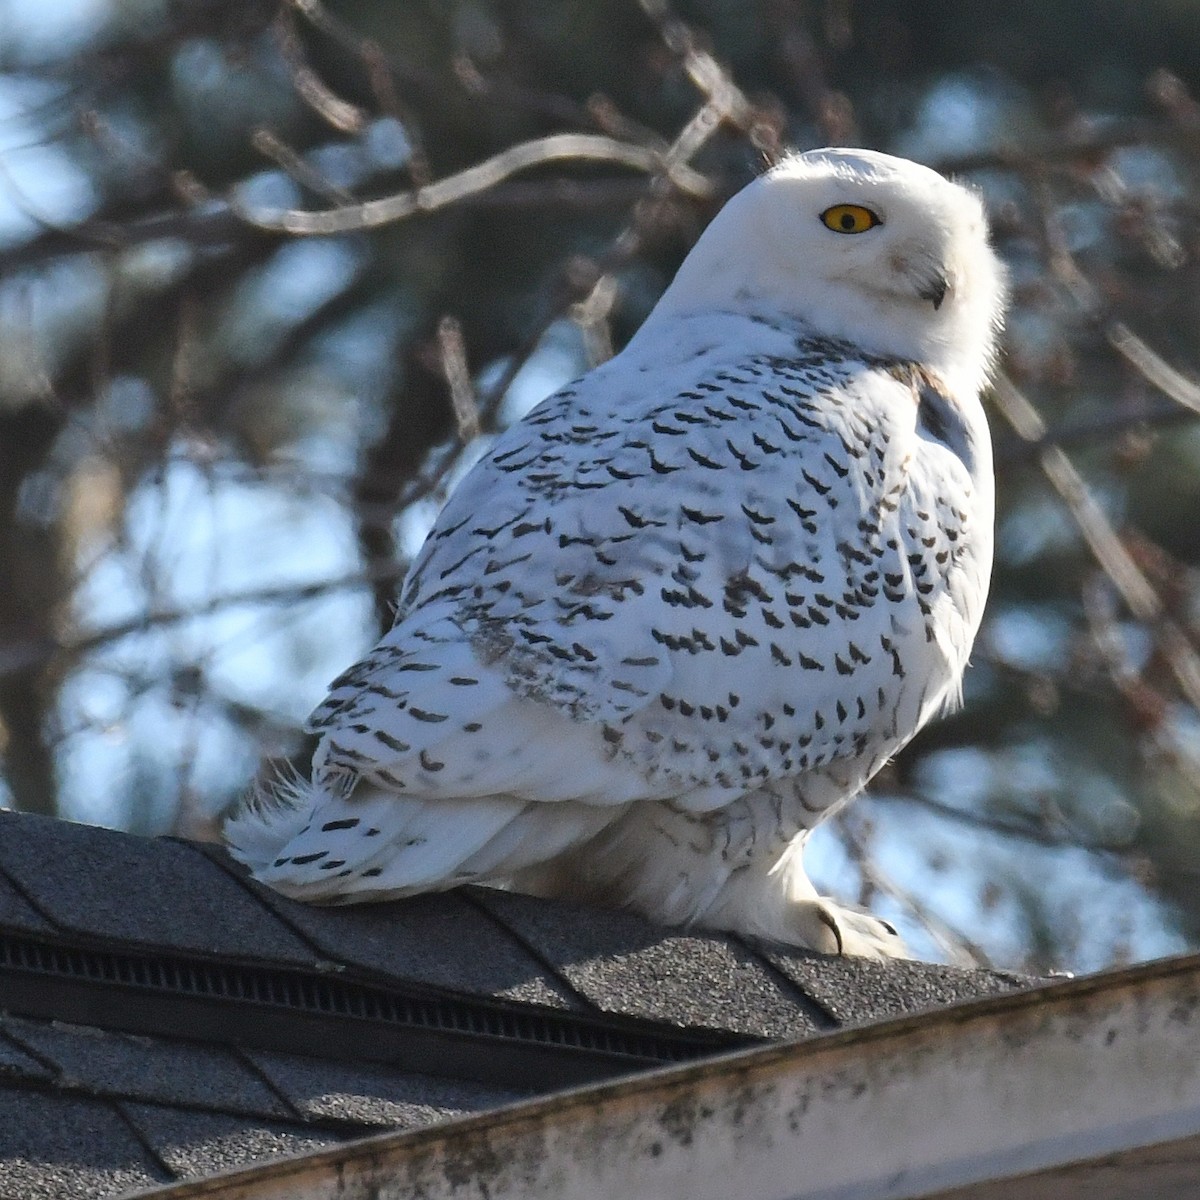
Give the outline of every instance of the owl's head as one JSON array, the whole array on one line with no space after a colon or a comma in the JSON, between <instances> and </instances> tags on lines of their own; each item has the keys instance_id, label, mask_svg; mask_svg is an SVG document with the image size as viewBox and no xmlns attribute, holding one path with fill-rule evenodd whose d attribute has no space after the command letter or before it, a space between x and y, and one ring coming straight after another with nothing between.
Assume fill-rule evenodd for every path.
<instances>
[{"instance_id":1,"label":"owl's head","mask_svg":"<svg viewBox=\"0 0 1200 1200\"><path fill-rule=\"evenodd\" d=\"M818 333L842 338L866 350L918 360L973 391L983 384L991 367L1005 303L1004 270L989 244L986 216L977 194L916 163L877 152L857 149L822 149L790 157L742 190L722 209L691 251L659 306L662 312L740 311L774 318L781 313Z\"/></svg>"}]
</instances>

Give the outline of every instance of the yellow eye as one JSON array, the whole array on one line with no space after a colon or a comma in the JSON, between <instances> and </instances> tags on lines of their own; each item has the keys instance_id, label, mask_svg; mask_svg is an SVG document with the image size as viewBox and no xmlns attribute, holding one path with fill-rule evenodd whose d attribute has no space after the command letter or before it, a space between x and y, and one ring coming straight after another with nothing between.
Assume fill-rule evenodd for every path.
<instances>
[{"instance_id":1,"label":"yellow eye","mask_svg":"<svg viewBox=\"0 0 1200 1200\"><path fill-rule=\"evenodd\" d=\"M852 204L838 204L824 211L821 215L821 219L825 226L835 232L847 234L861 233L882 223L880 217L873 211L865 207Z\"/></svg>"}]
</instances>

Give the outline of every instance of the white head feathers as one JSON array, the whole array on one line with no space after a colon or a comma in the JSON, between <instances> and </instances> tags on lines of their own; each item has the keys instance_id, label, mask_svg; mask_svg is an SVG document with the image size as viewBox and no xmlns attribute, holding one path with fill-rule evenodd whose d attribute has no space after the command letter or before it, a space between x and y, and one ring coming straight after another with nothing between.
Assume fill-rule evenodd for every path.
<instances>
[{"instance_id":1,"label":"white head feathers","mask_svg":"<svg viewBox=\"0 0 1200 1200\"><path fill-rule=\"evenodd\" d=\"M868 150L821 149L790 157L735 195L706 229L661 300L655 315L735 310L776 319L782 314L818 334L842 338L862 349L917 361L939 373L957 391L976 394L990 372L1005 299L1004 271L988 243L988 228L982 204L974 193L913 162Z\"/></svg>"}]
</instances>

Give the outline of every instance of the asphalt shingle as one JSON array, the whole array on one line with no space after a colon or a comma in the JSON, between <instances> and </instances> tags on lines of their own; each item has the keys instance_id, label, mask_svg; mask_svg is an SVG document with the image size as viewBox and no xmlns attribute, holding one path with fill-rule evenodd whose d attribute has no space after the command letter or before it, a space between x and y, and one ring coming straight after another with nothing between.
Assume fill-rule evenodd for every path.
<instances>
[{"instance_id":1,"label":"asphalt shingle","mask_svg":"<svg viewBox=\"0 0 1200 1200\"><path fill-rule=\"evenodd\" d=\"M0 928L25 933L44 934L53 927L24 899L12 882L4 875L0 873Z\"/></svg>"},{"instance_id":2,"label":"asphalt shingle","mask_svg":"<svg viewBox=\"0 0 1200 1200\"><path fill-rule=\"evenodd\" d=\"M34 1092L0 1082L0 1194L6 1200L93 1200L170 1181L150 1157L118 1113L111 1106L87 1097Z\"/></svg>"},{"instance_id":3,"label":"asphalt shingle","mask_svg":"<svg viewBox=\"0 0 1200 1200\"><path fill-rule=\"evenodd\" d=\"M585 908L559 902L551 903L518 894L480 888L471 890L470 896L554 965L582 995L602 1010L680 1025L727 1030L756 1036L783 1038L809 1035L830 1024L798 991L793 991L745 947L720 935L671 932L630 914Z\"/></svg>"},{"instance_id":4,"label":"asphalt shingle","mask_svg":"<svg viewBox=\"0 0 1200 1200\"><path fill-rule=\"evenodd\" d=\"M130 1103L122 1106L126 1116L172 1172L182 1178L194 1178L265 1160L317 1149L339 1141L335 1134L302 1125L242 1119L230 1116L155 1105Z\"/></svg>"},{"instance_id":5,"label":"asphalt shingle","mask_svg":"<svg viewBox=\"0 0 1200 1200\"><path fill-rule=\"evenodd\" d=\"M242 1063L232 1052L212 1046L111 1032L94 1028L5 1017L0 1024L6 1034L24 1048L55 1064L61 1073L60 1082L106 1096L135 1098L268 1117L289 1116L288 1109L254 1071Z\"/></svg>"},{"instance_id":6,"label":"asphalt shingle","mask_svg":"<svg viewBox=\"0 0 1200 1200\"><path fill-rule=\"evenodd\" d=\"M784 948L764 948L763 955L842 1024L855 1024L939 1008L954 1003L1015 990L1033 985L1037 980L1008 973L964 969L941 965L900 960L885 962L825 955Z\"/></svg>"},{"instance_id":7,"label":"asphalt shingle","mask_svg":"<svg viewBox=\"0 0 1200 1200\"><path fill-rule=\"evenodd\" d=\"M392 1128L409 1128L467 1113L477 1112L526 1098L530 1093L502 1089L479 1083L397 1071L365 1064L333 1063L311 1058L261 1052L251 1054L256 1064L297 1110L310 1119L341 1121Z\"/></svg>"},{"instance_id":8,"label":"asphalt shingle","mask_svg":"<svg viewBox=\"0 0 1200 1200\"><path fill-rule=\"evenodd\" d=\"M0 869L14 879L56 926L73 933L141 945L158 945L210 954L287 963L311 962L313 953L234 880L190 846L168 840L152 840L33 815L2 812L0 816Z\"/></svg>"},{"instance_id":9,"label":"asphalt shingle","mask_svg":"<svg viewBox=\"0 0 1200 1200\"><path fill-rule=\"evenodd\" d=\"M11 1039L0 1035L0 1077L6 1076L10 1081L19 1079L49 1081L54 1077L54 1071L17 1046Z\"/></svg>"},{"instance_id":10,"label":"asphalt shingle","mask_svg":"<svg viewBox=\"0 0 1200 1200\"><path fill-rule=\"evenodd\" d=\"M288 900L247 880L257 896L318 948L323 958L395 980L467 994L575 1010L584 1009L578 998L515 939L461 895L454 892L420 896L397 902L334 908L308 906Z\"/></svg>"}]
</instances>

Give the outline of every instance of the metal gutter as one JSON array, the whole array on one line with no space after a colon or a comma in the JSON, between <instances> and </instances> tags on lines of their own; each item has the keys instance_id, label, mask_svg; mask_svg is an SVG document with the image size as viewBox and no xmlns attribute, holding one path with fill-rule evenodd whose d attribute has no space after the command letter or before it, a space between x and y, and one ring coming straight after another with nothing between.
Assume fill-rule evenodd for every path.
<instances>
[{"instance_id":1,"label":"metal gutter","mask_svg":"<svg viewBox=\"0 0 1200 1200\"><path fill-rule=\"evenodd\" d=\"M1159 1187L1155 1161L1179 1172L1179 1158L1161 1148L1200 1137L1200 956L1190 956L1092 976L783 1045L759 1048L578 1090L406 1134L387 1134L217 1177L136 1193L142 1200L416 1200L611 1200L912 1200L957 1187L958 1197L1027 1193L989 1190L1000 1180L1058 1169L1055 1197L1199 1194L1197 1173L1186 1193ZM1111 1190L1093 1173L1085 1191L1070 1191L1071 1165L1115 1161L1131 1152L1139 1157L1138 1188Z\"/></svg>"}]
</instances>

